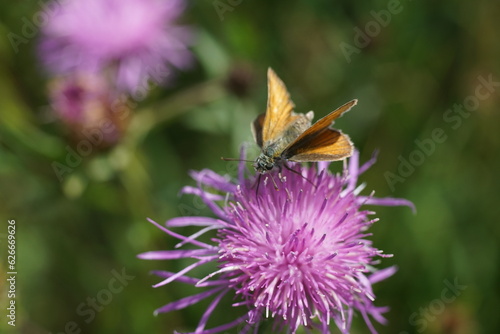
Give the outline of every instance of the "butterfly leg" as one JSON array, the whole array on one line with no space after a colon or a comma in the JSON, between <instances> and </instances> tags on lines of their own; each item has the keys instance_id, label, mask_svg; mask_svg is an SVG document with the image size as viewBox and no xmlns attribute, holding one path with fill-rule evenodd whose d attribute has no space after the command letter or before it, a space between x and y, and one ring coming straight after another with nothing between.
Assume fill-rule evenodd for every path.
<instances>
[{"instance_id":1,"label":"butterfly leg","mask_svg":"<svg viewBox=\"0 0 500 334\"><path fill-rule=\"evenodd\" d=\"M311 184L314 188L317 188L317 186L310 180L306 177L302 175L303 174L299 172L292 168L288 165L286 160L285 159L283 166L288 170L300 176L305 180Z\"/></svg>"},{"instance_id":2,"label":"butterfly leg","mask_svg":"<svg viewBox=\"0 0 500 334\"><path fill-rule=\"evenodd\" d=\"M276 191L279 191L279 188L273 176L272 172L268 174L270 177L273 183L273 185ZM280 171L279 174L277 175L280 175Z\"/></svg>"},{"instance_id":3,"label":"butterfly leg","mask_svg":"<svg viewBox=\"0 0 500 334\"><path fill-rule=\"evenodd\" d=\"M280 164L276 167L278 167L278 177L279 179L282 183L286 180L283 178L282 169L282 164ZM286 161L282 161L285 163L286 163Z\"/></svg>"},{"instance_id":4,"label":"butterfly leg","mask_svg":"<svg viewBox=\"0 0 500 334\"><path fill-rule=\"evenodd\" d=\"M258 197L258 192L259 188L262 175L263 174L259 174L257 179L256 182L251 186L256 188L256 192L255 194L257 199Z\"/></svg>"}]
</instances>

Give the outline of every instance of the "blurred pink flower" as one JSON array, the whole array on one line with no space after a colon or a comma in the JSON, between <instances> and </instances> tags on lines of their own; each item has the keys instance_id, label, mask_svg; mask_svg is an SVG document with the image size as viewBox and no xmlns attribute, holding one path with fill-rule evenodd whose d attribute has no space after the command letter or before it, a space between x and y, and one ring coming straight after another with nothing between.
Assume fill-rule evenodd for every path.
<instances>
[{"instance_id":1,"label":"blurred pink flower","mask_svg":"<svg viewBox=\"0 0 500 334\"><path fill-rule=\"evenodd\" d=\"M186 69L191 62L191 54L187 47L191 39L191 33L188 28L177 25L175 21L179 18L185 7L184 0L68 0L62 2L58 2L53 17L43 29L40 45L40 55L47 68L55 74L65 74L75 72L102 72L114 82L118 90L134 93L149 81L157 83L165 82L171 75L171 67Z\"/></svg>"},{"instance_id":2,"label":"blurred pink flower","mask_svg":"<svg viewBox=\"0 0 500 334\"><path fill-rule=\"evenodd\" d=\"M69 131L70 136L75 142L84 139L91 139L94 144L100 147L106 147L115 143L121 138L128 124L130 111L127 97L123 94L118 95L109 88L107 81L96 75L78 73L54 79L49 86L49 95L51 102L51 106L57 116L66 126Z\"/></svg>"}]
</instances>

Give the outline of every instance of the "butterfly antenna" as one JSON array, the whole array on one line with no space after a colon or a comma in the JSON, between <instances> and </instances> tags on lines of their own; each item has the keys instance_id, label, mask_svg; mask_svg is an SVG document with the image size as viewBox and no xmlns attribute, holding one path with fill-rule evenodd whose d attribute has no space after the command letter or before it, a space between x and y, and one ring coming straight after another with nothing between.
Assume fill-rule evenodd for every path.
<instances>
[{"instance_id":1,"label":"butterfly antenna","mask_svg":"<svg viewBox=\"0 0 500 334\"><path fill-rule=\"evenodd\" d=\"M240 161L249 162L253 162L255 161L242 159L234 158L229 158L221 157L221 160L228 161Z\"/></svg>"},{"instance_id":2,"label":"butterfly antenna","mask_svg":"<svg viewBox=\"0 0 500 334\"><path fill-rule=\"evenodd\" d=\"M284 166L286 169L300 176L305 180L311 184L314 188L317 188L317 186L311 181L306 177L304 176L299 172L295 170L289 166L285 163Z\"/></svg>"}]
</instances>

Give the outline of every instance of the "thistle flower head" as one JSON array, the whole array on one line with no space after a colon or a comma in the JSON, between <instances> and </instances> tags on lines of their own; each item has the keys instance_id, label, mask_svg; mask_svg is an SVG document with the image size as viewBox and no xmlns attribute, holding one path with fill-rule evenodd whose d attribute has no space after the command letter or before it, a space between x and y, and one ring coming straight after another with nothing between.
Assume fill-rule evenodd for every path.
<instances>
[{"instance_id":1,"label":"thistle flower head","mask_svg":"<svg viewBox=\"0 0 500 334\"><path fill-rule=\"evenodd\" d=\"M77 71L104 72L112 75L118 89L134 93L149 80L156 82L163 82L170 73L169 66L184 68L189 64L190 54L187 48L190 38L190 31L174 23L184 9L184 2L180 0L68 0L57 4L50 21L43 27L40 48L41 56L48 69L58 74L65 74Z\"/></svg>"},{"instance_id":2,"label":"thistle flower head","mask_svg":"<svg viewBox=\"0 0 500 334\"><path fill-rule=\"evenodd\" d=\"M87 73L80 73L72 75L60 77L51 81L49 87L49 95L52 109L55 115L66 127L72 138L76 141L91 139L94 144L103 147L116 143L122 136L128 124L130 111L125 94L117 95L109 86L106 80L98 76Z\"/></svg>"},{"instance_id":3,"label":"thistle flower head","mask_svg":"<svg viewBox=\"0 0 500 334\"><path fill-rule=\"evenodd\" d=\"M246 321L242 334L266 318L274 318L274 331L285 328L294 334L299 327L316 328L323 333L329 333L332 320L343 333L348 333L355 310L361 313L371 331L375 332L369 316L382 323L386 322L382 315L388 308L374 306L375 297L371 285L394 274L394 267L378 271L373 268L379 257L389 257L373 246L366 231L376 220L367 217L374 213L360 208L365 204L414 206L411 202L401 199L388 198L382 199L358 195L362 188L356 186L358 176L374 163L375 157L359 169L356 151L341 175L331 174L327 169L328 163L320 163L313 167L296 166L267 176L245 178L242 167L236 184L209 170L191 173L198 184L197 188L185 187L183 192L198 195L218 218L200 217L174 218L166 223L167 227L191 225L206 226L198 233L189 237L179 235L157 224L164 231L180 239L180 246L190 243L199 249L149 252L139 255L145 259L169 259L189 257L199 259L194 264L177 273L158 271L154 273L166 279L155 286L160 286L175 280L211 289L163 306L156 312L167 312L186 307L212 295L218 293L200 321L195 333L216 333ZM233 305L247 307L246 315L218 328L206 329L207 320L222 296L231 292L238 301ZM217 262L218 270L200 280L187 275L190 270L208 262ZM195 240L200 234L215 228L219 232L212 246ZM274 177L278 186L278 191L266 177ZM219 192L210 192L207 187Z\"/></svg>"}]
</instances>

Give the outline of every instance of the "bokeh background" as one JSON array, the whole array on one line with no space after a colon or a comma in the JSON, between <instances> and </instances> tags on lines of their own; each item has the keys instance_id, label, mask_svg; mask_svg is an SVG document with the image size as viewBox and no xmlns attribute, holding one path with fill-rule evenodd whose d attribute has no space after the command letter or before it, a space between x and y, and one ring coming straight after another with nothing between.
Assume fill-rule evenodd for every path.
<instances>
[{"instance_id":1,"label":"bokeh background","mask_svg":"<svg viewBox=\"0 0 500 334\"><path fill-rule=\"evenodd\" d=\"M20 35L24 17L30 19L41 7L41 2L29 0L18 2L1 2L0 9L0 178L1 312L0 331L10 331L5 314L6 235L8 218L17 222L17 333L64 333L72 320L83 333L169 333L176 330L193 330L206 304L154 317L153 309L192 293L193 289L174 284L155 289L150 286L160 280L148 272L155 269L178 271L186 263L138 260L136 254L152 250L171 249L176 241L145 221L147 216L161 222L176 216L210 214L189 196L177 196L184 185L194 185L187 171L208 168L235 176L234 163L221 161L220 156L237 157L240 144L250 142L249 159L258 154L250 134L249 123L264 110L267 98L266 71L270 65L287 85L299 112L314 110L318 118L354 97L360 100L358 105L335 124L350 135L365 161L376 148L380 150L378 162L360 179L380 197L388 196L409 198L418 207L416 216L407 208L375 208L380 221L372 227L374 245L395 257L381 261L380 268L396 265L400 268L395 276L374 286L378 305L389 305L388 326L376 325L380 333L496 333L500 328L499 214L500 162L500 84L491 84L469 113L447 112L456 105L472 102L482 79L500 82L499 53L500 7L496 1L293 1L190 1L182 20L197 32L191 49L196 60L190 70L178 72L175 81L167 87L153 87L147 98L134 102L129 129L116 145L103 149L97 148L59 182L51 163L64 161L72 142L63 124L47 116L50 107L47 91L48 78L36 54L37 34L15 50L7 38L9 31ZM81 316L76 309L107 287L115 269L134 278L87 322L90 315ZM354 321L352 333L368 333L360 315ZM383 22L376 20L377 13L392 7L396 12ZM230 308L214 315L214 323L234 316ZM442 129L441 142L429 143L436 129ZM454 294L444 289L455 283L461 286ZM421 153L417 142L427 142L427 153ZM403 161L416 161L410 169Z\"/></svg>"}]
</instances>

